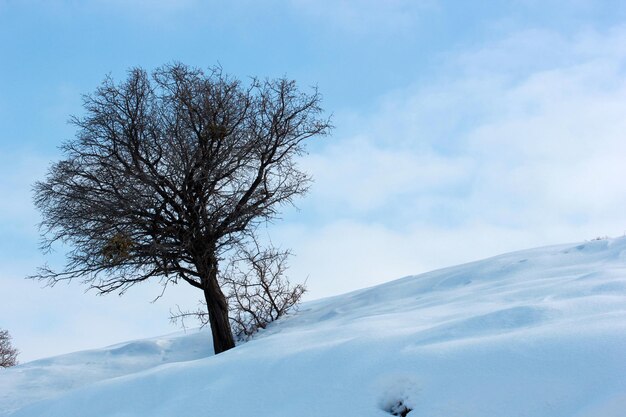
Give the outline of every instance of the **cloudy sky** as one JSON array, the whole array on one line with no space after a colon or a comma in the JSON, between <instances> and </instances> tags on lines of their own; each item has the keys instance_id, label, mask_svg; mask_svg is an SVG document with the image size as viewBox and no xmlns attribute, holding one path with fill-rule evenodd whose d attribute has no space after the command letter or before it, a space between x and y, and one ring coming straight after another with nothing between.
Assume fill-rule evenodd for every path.
<instances>
[{"instance_id":1,"label":"cloudy sky","mask_svg":"<svg viewBox=\"0 0 626 417\"><path fill-rule=\"evenodd\" d=\"M121 296L98 297L76 283L48 288L23 278L48 259L38 251L37 212L33 209L30 187L60 155L57 146L75 133L68 116L81 114L81 94L93 91L108 73L120 81L132 65L151 69L174 60L205 68L217 64L235 76L290 77L306 88L317 85L336 128L331 137L311 142L302 166L316 178L311 192L266 231L275 244L294 249L290 272L293 281L308 280L308 300L340 293L402 277L518 249L626 234L626 6L622 1L532 0L466 2L447 0L266 0L151 0L0 0L0 285L0 328L9 329L24 360L177 331L167 320L173 306L194 307L199 294L187 287L173 288L155 303L150 303L160 292L158 285L145 284Z\"/></svg>"}]
</instances>

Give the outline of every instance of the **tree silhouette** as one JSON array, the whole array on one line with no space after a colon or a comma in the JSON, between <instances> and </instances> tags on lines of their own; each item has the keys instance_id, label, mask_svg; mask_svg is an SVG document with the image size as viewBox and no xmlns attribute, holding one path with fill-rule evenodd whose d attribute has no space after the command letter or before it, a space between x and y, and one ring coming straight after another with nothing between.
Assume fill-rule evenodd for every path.
<instances>
[{"instance_id":1,"label":"tree silhouette","mask_svg":"<svg viewBox=\"0 0 626 417\"><path fill-rule=\"evenodd\" d=\"M294 82L286 79L266 80L252 79L247 85L215 68L208 72L174 63L155 70L150 77L142 68L131 69L125 82L117 85L109 76L94 93L84 97L85 116L71 119L78 129L76 137L61 146L65 158L52 165L45 180L35 184L35 203L43 218L41 225L44 251L59 240L69 246L65 267L58 272L44 265L34 278L46 280L52 285L63 280L79 279L100 293L123 292L135 284L156 279L162 286L183 281L203 292L216 354L235 346L228 314L228 304L218 279L220 262L225 253L251 238L259 224L276 218L280 208L307 191L311 178L297 167L297 157L303 154L306 139L328 134L331 127L328 119L321 117L320 95L314 88L310 94L299 91Z\"/></svg>"}]
</instances>

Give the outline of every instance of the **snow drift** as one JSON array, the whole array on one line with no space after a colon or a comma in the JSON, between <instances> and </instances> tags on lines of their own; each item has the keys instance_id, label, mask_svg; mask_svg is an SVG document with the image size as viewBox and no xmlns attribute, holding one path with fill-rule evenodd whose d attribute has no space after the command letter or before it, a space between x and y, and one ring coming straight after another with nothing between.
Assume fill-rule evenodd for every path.
<instances>
[{"instance_id":1,"label":"snow drift","mask_svg":"<svg viewBox=\"0 0 626 417\"><path fill-rule=\"evenodd\" d=\"M411 409L407 417L558 417L623 417L626 409L626 237L528 250L394 281L390 283L302 305L299 311L272 325L249 342L216 357L209 354L210 334L204 331L143 340L36 361L0 372L0 416L22 417L225 416L283 417L336 416L385 417L402 405Z\"/></svg>"}]
</instances>

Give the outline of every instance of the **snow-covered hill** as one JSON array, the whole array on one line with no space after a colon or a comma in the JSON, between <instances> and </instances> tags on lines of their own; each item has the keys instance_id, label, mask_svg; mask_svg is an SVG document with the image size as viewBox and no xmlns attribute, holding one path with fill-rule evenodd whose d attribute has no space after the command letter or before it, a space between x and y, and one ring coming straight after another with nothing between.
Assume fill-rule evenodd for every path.
<instances>
[{"instance_id":1,"label":"snow-covered hill","mask_svg":"<svg viewBox=\"0 0 626 417\"><path fill-rule=\"evenodd\" d=\"M304 304L298 313L281 320L249 342L218 356L209 355L210 336L205 330L139 341L32 362L0 372L0 416L31 417L120 417L127 416L172 417L294 417L385 417L400 402L413 409L408 417L626 417L626 237L529 250L402 279L368 289Z\"/></svg>"}]
</instances>

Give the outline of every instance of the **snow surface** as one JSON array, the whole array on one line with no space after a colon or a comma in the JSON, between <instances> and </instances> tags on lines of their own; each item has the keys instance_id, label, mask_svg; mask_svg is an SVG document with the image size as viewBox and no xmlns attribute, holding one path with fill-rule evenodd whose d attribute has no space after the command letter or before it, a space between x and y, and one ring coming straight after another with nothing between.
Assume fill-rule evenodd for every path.
<instances>
[{"instance_id":1,"label":"snow surface","mask_svg":"<svg viewBox=\"0 0 626 417\"><path fill-rule=\"evenodd\" d=\"M31 362L0 372L0 416L28 417L225 416L283 417L336 416L382 417L391 415L386 411L401 401L413 409L408 417L626 417L626 237L528 250L394 281L383 285L304 304L298 312L277 322L252 340L218 356L211 355L208 331L195 331L117 345Z\"/></svg>"}]
</instances>

